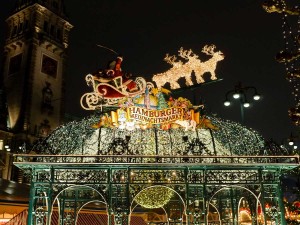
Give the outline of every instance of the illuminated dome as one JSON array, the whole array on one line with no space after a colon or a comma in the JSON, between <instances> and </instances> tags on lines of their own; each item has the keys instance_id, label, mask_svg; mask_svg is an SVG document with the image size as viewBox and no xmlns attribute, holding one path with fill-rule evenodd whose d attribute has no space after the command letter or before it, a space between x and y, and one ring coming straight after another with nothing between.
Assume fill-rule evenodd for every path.
<instances>
[{"instance_id":1,"label":"illuminated dome","mask_svg":"<svg viewBox=\"0 0 300 225\"><path fill-rule=\"evenodd\" d=\"M216 80L215 71L216 63L224 59L222 52L215 50L215 45L203 47L202 52L212 57L208 61L202 61L190 50L179 49L179 54L185 61L177 61L175 56L166 55L165 60L173 66L163 73L155 74L152 79L156 83L156 87L151 83L140 77L133 80L123 82L123 77L118 76L108 80L105 70L98 74L87 74L86 79L87 85L93 89L82 96L80 102L83 109L94 110L95 114L81 120L71 122L59 127L33 147L31 154L16 154L14 164L24 171L31 180L29 215L32 224L38 221L48 221L55 206L60 214L58 218L65 223L75 223L81 208L91 203L102 203L98 211L107 215L108 224L130 224L135 213L143 218L145 223L199 224L210 223L238 223L237 218L242 218L241 222L249 223L249 218L239 216L240 208L248 206L242 202L251 203L251 223L275 223L284 220L284 210L280 192L281 176L284 172L299 166L299 156L282 156L289 152L270 141L266 141L255 131L234 122L221 119L215 116L203 114L204 105L193 105L186 97L173 98L170 90L163 88L165 83L169 83L171 89L180 89L178 80L184 78L187 86L195 87L204 82L203 75L207 72L211 72L211 80ZM266 204L270 208L277 208L270 217ZM151 213L157 212L163 210L163 214L150 217ZM192 82L191 74L196 76L197 85ZM267 208L259 213L258 206ZM115 69L114 73L120 73L120 69Z\"/></svg>"},{"instance_id":2,"label":"illuminated dome","mask_svg":"<svg viewBox=\"0 0 300 225\"><path fill-rule=\"evenodd\" d=\"M115 128L93 128L92 125L99 123L99 115L93 115L80 121L74 121L59 127L50 134L47 138L35 145L33 151L44 154L77 155L133 155L188 156L196 155L197 156L235 156L260 155L267 154L274 155L274 152L267 151L265 140L255 131L247 128L237 123L223 120L213 116L206 116L218 129L214 130L210 129L198 128L194 131L190 130L186 131L182 128L164 130L154 127L143 130L139 129L130 130ZM96 159L90 158L85 158L86 162L92 162ZM214 158L207 157L205 160L210 163Z\"/></svg>"}]
</instances>

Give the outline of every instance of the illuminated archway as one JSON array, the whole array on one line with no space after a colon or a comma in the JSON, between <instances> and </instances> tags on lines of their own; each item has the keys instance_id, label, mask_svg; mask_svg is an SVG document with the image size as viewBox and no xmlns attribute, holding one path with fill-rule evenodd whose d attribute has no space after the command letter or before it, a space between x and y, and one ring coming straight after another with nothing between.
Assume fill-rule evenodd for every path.
<instances>
[{"instance_id":1,"label":"illuminated archway","mask_svg":"<svg viewBox=\"0 0 300 225\"><path fill-rule=\"evenodd\" d=\"M210 210L209 211L210 207L212 205L211 202L215 197L216 195L224 190L227 190L233 188L246 190L249 193L255 198L256 202L256 212L258 212L258 206L261 205L260 201L257 195L254 193L248 188L238 185L228 185L223 187L218 190L212 195L207 203L207 212L211 211ZM237 209L238 217L239 215L241 200L245 197L241 197L243 198L240 198L237 204L238 208L237 206L238 211ZM252 221L251 217L251 213L250 212L250 217L251 221ZM258 217L256 217L256 220L258 220ZM208 218L208 213L207 214L207 220ZM248 213L249 215L249 212L247 212ZM233 217L232 219L234 219ZM238 220L239 222L239 219Z\"/></svg>"},{"instance_id":2,"label":"illuminated archway","mask_svg":"<svg viewBox=\"0 0 300 225\"><path fill-rule=\"evenodd\" d=\"M75 225L78 218L78 215L81 209L86 205L92 202L99 202L103 203L106 207L106 214L107 212L108 205L104 197L99 191L94 188L87 185L72 185L62 190L58 193L54 199L51 207L51 211L49 217L49 224L51 224L52 216L54 210L54 206L57 202L58 212L58 220L60 220L62 215L61 214L61 209L60 200L64 198L65 196L62 197L61 195L65 193L66 191L70 190L77 191L81 189L82 190L91 190L95 192L100 198L98 201L98 199L90 200L92 201L87 201L81 205L76 213L76 214L73 215L73 219L75 220ZM66 208L64 205L64 213L66 212Z\"/></svg>"}]
</instances>

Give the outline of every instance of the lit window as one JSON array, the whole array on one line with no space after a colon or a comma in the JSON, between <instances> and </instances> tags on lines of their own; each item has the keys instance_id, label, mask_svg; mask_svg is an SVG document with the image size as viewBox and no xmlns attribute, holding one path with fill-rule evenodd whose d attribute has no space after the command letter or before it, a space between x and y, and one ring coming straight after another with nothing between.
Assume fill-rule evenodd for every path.
<instances>
[{"instance_id":1,"label":"lit window","mask_svg":"<svg viewBox=\"0 0 300 225\"><path fill-rule=\"evenodd\" d=\"M3 140L0 140L0 150L3 150L3 146L4 146Z\"/></svg>"}]
</instances>

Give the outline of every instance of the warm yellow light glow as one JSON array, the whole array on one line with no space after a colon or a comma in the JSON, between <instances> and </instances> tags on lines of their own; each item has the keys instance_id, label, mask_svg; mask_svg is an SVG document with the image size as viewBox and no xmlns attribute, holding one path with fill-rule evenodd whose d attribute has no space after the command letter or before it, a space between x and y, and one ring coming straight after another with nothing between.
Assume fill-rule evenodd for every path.
<instances>
[{"instance_id":1,"label":"warm yellow light glow","mask_svg":"<svg viewBox=\"0 0 300 225\"><path fill-rule=\"evenodd\" d=\"M276 1L264 1L264 3L262 5L266 12L271 13L277 12L278 13L285 13L291 15L300 15L300 9L297 7L288 7L285 5L278 4Z\"/></svg>"},{"instance_id":2,"label":"warm yellow light glow","mask_svg":"<svg viewBox=\"0 0 300 225\"><path fill-rule=\"evenodd\" d=\"M160 208L167 204L173 196L173 191L170 189L166 187L162 186L154 186L143 190L135 197L135 201L140 205L145 208L152 209L156 208Z\"/></svg>"},{"instance_id":3,"label":"warm yellow light glow","mask_svg":"<svg viewBox=\"0 0 300 225\"><path fill-rule=\"evenodd\" d=\"M217 79L215 72L217 64L217 62L223 60L225 55L220 51L215 52L215 46L211 45L209 46L207 45L203 47L202 52L212 57L208 60L203 62L199 59L199 56L195 54L192 50L185 50L184 51L182 47L178 52L180 57L186 60L186 62L176 61L176 56L171 56L170 57L168 53L164 59L168 63L172 65L172 68L163 73L155 74L152 79L156 84L159 89L167 83L169 83L171 89L175 89L180 88L178 81L181 78L185 78L186 84L188 86L193 86L192 77L192 72L196 73L195 74L196 80L198 84L205 82L203 75L207 72L211 74L211 80Z\"/></svg>"},{"instance_id":4,"label":"warm yellow light glow","mask_svg":"<svg viewBox=\"0 0 300 225\"><path fill-rule=\"evenodd\" d=\"M3 150L4 144L3 140L0 140L0 150Z\"/></svg>"}]
</instances>

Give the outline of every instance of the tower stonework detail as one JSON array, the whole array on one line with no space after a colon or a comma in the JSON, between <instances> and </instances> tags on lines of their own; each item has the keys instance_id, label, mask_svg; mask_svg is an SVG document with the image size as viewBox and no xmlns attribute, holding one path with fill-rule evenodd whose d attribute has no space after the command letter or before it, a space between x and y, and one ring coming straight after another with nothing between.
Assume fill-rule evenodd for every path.
<instances>
[{"instance_id":1,"label":"tower stonework detail","mask_svg":"<svg viewBox=\"0 0 300 225\"><path fill-rule=\"evenodd\" d=\"M6 21L8 30L4 50L5 54L4 59L3 71L4 81L4 89L7 97L8 113L8 127L15 133L24 133L40 137L46 136L52 130L61 124L64 112L63 101L64 103L64 80L68 45L69 33L73 26L69 23L64 10L63 1L53 0L28 0L26 1L18 1L12 15Z\"/></svg>"}]
</instances>

